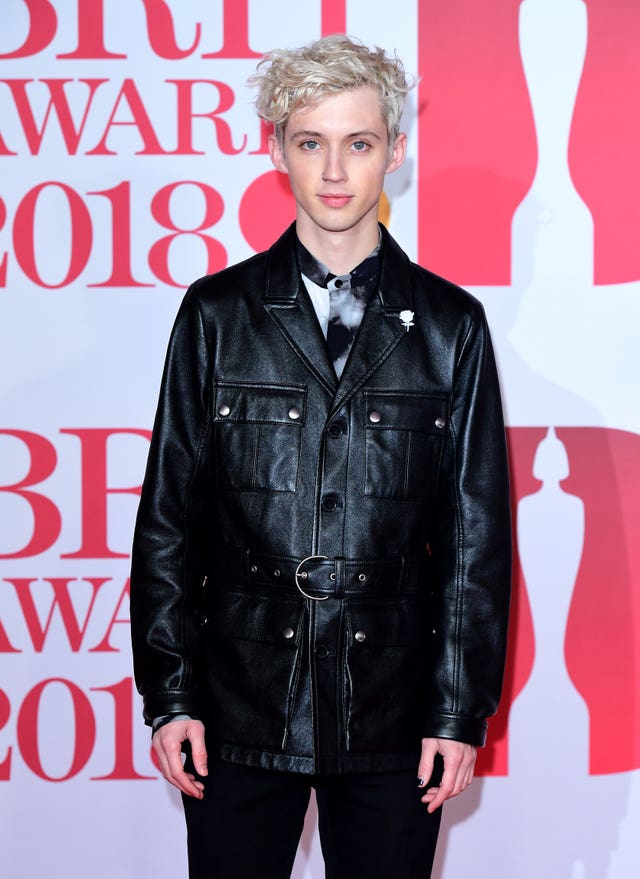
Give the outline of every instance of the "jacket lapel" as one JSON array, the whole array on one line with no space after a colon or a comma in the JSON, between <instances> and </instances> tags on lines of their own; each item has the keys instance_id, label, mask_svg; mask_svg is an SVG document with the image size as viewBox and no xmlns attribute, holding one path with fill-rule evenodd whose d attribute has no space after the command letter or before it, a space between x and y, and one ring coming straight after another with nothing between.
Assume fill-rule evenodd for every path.
<instances>
[{"instance_id":1,"label":"jacket lapel","mask_svg":"<svg viewBox=\"0 0 640 879\"><path fill-rule=\"evenodd\" d=\"M414 302L409 259L382 226L383 239L382 262L378 290L365 310L361 324L342 374L337 390L331 415L339 409L383 363L407 334L407 330L400 318L400 313L405 310L413 311Z\"/></svg>"},{"instance_id":2,"label":"jacket lapel","mask_svg":"<svg viewBox=\"0 0 640 879\"><path fill-rule=\"evenodd\" d=\"M268 255L267 275L264 299L264 307L295 353L329 393L334 396L338 382L313 305L300 277L295 250L295 226L291 226L271 248Z\"/></svg>"},{"instance_id":3,"label":"jacket lapel","mask_svg":"<svg viewBox=\"0 0 640 879\"><path fill-rule=\"evenodd\" d=\"M334 371L313 305L300 277L295 250L295 228L293 224L269 250L264 298L264 307L295 353L334 399L331 416L341 407L381 365L403 339L407 331L400 318L401 311L413 311L414 302L409 259L382 226L383 245L380 280L377 292L365 310L361 324L339 383Z\"/></svg>"}]
</instances>

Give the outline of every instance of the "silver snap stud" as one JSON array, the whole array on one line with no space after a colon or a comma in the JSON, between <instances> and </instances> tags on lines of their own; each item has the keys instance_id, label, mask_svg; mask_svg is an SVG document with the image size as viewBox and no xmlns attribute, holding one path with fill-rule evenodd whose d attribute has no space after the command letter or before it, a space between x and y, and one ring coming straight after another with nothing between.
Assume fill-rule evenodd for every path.
<instances>
[{"instance_id":1,"label":"silver snap stud","mask_svg":"<svg viewBox=\"0 0 640 879\"><path fill-rule=\"evenodd\" d=\"M281 573L279 569L274 569L273 574L274 577L280 577Z\"/></svg>"},{"instance_id":2,"label":"silver snap stud","mask_svg":"<svg viewBox=\"0 0 640 879\"><path fill-rule=\"evenodd\" d=\"M308 577L308 573L305 571L301 571L297 576L303 579L307 579Z\"/></svg>"},{"instance_id":3,"label":"silver snap stud","mask_svg":"<svg viewBox=\"0 0 640 879\"><path fill-rule=\"evenodd\" d=\"M364 582L366 580L366 576L363 572L358 575L358 579L360 582Z\"/></svg>"},{"instance_id":4,"label":"silver snap stud","mask_svg":"<svg viewBox=\"0 0 640 879\"><path fill-rule=\"evenodd\" d=\"M329 574L329 578L331 581L335 581L336 580L336 576L335 572L333 572Z\"/></svg>"},{"instance_id":5,"label":"silver snap stud","mask_svg":"<svg viewBox=\"0 0 640 879\"><path fill-rule=\"evenodd\" d=\"M377 411L371 411L369 414L369 421L372 423L379 423L381 420L381 414Z\"/></svg>"},{"instance_id":6,"label":"silver snap stud","mask_svg":"<svg viewBox=\"0 0 640 879\"><path fill-rule=\"evenodd\" d=\"M446 423L444 418L440 417L439 417L435 419L435 425L438 429L442 429L444 428Z\"/></svg>"},{"instance_id":7,"label":"silver snap stud","mask_svg":"<svg viewBox=\"0 0 640 879\"><path fill-rule=\"evenodd\" d=\"M299 419L301 414L299 409L295 407L293 407L289 410L288 415L290 419L295 420Z\"/></svg>"},{"instance_id":8,"label":"silver snap stud","mask_svg":"<svg viewBox=\"0 0 640 879\"><path fill-rule=\"evenodd\" d=\"M365 641L366 639L366 635L364 631L358 630L360 631L356 631L354 637L356 642L361 643Z\"/></svg>"},{"instance_id":9,"label":"silver snap stud","mask_svg":"<svg viewBox=\"0 0 640 879\"><path fill-rule=\"evenodd\" d=\"M220 416L225 417L229 415L231 410L230 411L230 407L226 404L223 404L219 406L218 412Z\"/></svg>"},{"instance_id":10,"label":"silver snap stud","mask_svg":"<svg viewBox=\"0 0 640 879\"><path fill-rule=\"evenodd\" d=\"M293 628L289 627L286 627L283 631L283 635L285 639L289 640L293 638L294 634L295 634Z\"/></svg>"},{"instance_id":11,"label":"silver snap stud","mask_svg":"<svg viewBox=\"0 0 640 879\"><path fill-rule=\"evenodd\" d=\"M252 565L250 569L251 573L255 574L256 573L258 572L258 568L256 565Z\"/></svg>"}]
</instances>

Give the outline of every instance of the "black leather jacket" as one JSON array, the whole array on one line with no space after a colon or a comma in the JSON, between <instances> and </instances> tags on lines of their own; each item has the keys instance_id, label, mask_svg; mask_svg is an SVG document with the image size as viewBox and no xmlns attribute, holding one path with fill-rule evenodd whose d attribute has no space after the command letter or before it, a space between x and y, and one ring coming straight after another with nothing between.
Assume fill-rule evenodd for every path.
<instances>
[{"instance_id":1,"label":"black leather jacket","mask_svg":"<svg viewBox=\"0 0 640 879\"><path fill-rule=\"evenodd\" d=\"M510 578L510 519L504 430L494 358L481 305L467 293L410 262L384 229L379 291L368 306L341 381L337 382L311 301L302 284L295 257L295 232L291 227L269 251L193 284L182 303L170 342L135 534L131 584L131 612L136 679L144 700L146 720L173 712L193 713L205 721L209 750L225 759L263 767L305 772L373 771L415 767L423 735L445 737L483 745L487 719L496 709L503 673Z\"/></svg>"}]
</instances>

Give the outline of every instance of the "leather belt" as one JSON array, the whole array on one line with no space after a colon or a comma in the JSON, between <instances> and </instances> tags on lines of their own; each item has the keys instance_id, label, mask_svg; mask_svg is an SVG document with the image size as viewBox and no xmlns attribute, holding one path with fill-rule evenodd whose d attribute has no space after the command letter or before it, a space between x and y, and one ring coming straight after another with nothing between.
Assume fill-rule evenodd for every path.
<instances>
[{"instance_id":1,"label":"leather belt","mask_svg":"<svg viewBox=\"0 0 640 879\"><path fill-rule=\"evenodd\" d=\"M303 557L287 557L267 555L248 549L243 551L218 557L210 577L214 581L220 578L237 586L295 589L307 598L314 600L325 600L330 597L376 593L381 594L393 594L408 592L419 592L428 589L427 570L427 557L400 557L378 560L365 559L329 558L319 555Z\"/></svg>"}]
</instances>

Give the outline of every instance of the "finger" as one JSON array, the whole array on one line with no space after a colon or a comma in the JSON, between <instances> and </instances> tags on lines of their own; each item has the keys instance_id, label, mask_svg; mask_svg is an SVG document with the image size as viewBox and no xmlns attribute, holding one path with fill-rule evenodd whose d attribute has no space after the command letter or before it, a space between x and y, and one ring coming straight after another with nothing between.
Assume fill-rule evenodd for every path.
<instances>
[{"instance_id":1,"label":"finger","mask_svg":"<svg viewBox=\"0 0 640 879\"><path fill-rule=\"evenodd\" d=\"M418 770L418 787L424 788L427 784L432 775L433 771L435 756L435 751L428 751L424 748L423 748Z\"/></svg>"},{"instance_id":2,"label":"finger","mask_svg":"<svg viewBox=\"0 0 640 879\"><path fill-rule=\"evenodd\" d=\"M433 812L442 805L445 801L458 795L469 786L473 778L475 759L475 754L468 756L462 754L458 757L448 758L441 786L429 788L422 801L429 805L428 811Z\"/></svg>"},{"instance_id":3,"label":"finger","mask_svg":"<svg viewBox=\"0 0 640 879\"><path fill-rule=\"evenodd\" d=\"M194 776L184 770L182 761L179 755L175 756L172 755L168 761L168 771L165 778L180 791L190 796L202 799L203 795L204 787L203 783L195 780Z\"/></svg>"},{"instance_id":4,"label":"finger","mask_svg":"<svg viewBox=\"0 0 640 879\"><path fill-rule=\"evenodd\" d=\"M204 728L202 724L198 724L188 729L187 735L191 743L191 751L194 767L197 773L201 776L205 776L208 774L207 759L207 752L205 744L204 732Z\"/></svg>"},{"instance_id":5,"label":"finger","mask_svg":"<svg viewBox=\"0 0 640 879\"><path fill-rule=\"evenodd\" d=\"M165 779L183 793L201 799L203 795L204 785L194 779L194 776L185 772L181 757L181 744L172 738L158 735L154 737L153 746L158 756L161 772Z\"/></svg>"},{"instance_id":6,"label":"finger","mask_svg":"<svg viewBox=\"0 0 640 879\"><path fill-rule=\"evenodd\" d=\"M466 790L472 782L474 776L476 759L476 753L475 749L472 749L462 762L461 771L462 778L461 783L461 790Z\"/></svg>"},{"instance_id":7,"label":"finger","mask_svg":"<svg viewBox=\"0 0 640 879\"><path fill-rule=\"evenodd\" d=\"M464 779L464 789L468 788L471 784L473 780L474 776L474 766L473 764L467 768Z\"/></svg>"},{"instance_id":8,"label":"finger","mask_svg":"<svg viewBox=\"0 0 640 879\"><path fill-rule=\"evenodd\" d=\"M428 804L428 811L433 812L439 808L445 801L460 791L457 788L458 782L458 772L460 764L460 759L454 761L450 758L445 760L445 766L440 786L429 788L422 801Z\"/></svg>"},{"instance_id":9,"label":"finger","mask_svg":"<svg viewBox=\"0 0 640 879\"><path fill-rule=\"evenodd\" d=\"M422 798L422 802L428 805L427 811L431 813L435 811L442 806L445 801L452 795L453 785L449 782L445 782L445 778L443 775L443 780L440 786L436 788L430 788Z\"/></svg>"}]
</instances>

